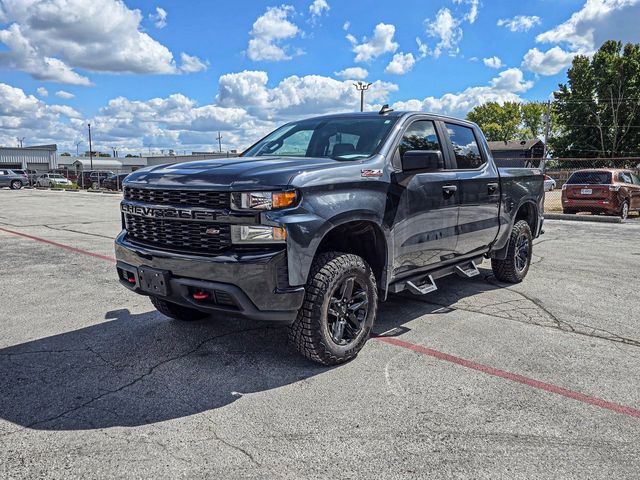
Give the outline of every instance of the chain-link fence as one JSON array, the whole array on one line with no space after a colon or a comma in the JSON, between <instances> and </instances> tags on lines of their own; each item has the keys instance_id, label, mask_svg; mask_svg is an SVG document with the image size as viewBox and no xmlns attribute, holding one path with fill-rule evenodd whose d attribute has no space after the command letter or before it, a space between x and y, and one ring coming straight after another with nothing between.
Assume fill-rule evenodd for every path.
<instances>
[{"instance_id":1,"label":"chain-link fence","mask_svg":"<svg viewBox=\"0 0 640 480\"><path fill-rule=\"evenodd\" d=\"M625 217L634 212L640 212L640 157L629 157L625 158L567 158L547 159L544 166L545 178L545 211L555 213L609 215Z\"/></svg>"},{"instance_id":2,"label":"chain-link fence","mask_svg":"<svg viewBox=\"0 0 640 480\"><path fill-rule=\"evenodd\" d=\"M115 192L121 192L124 178L133 171L130 169L100 170L88 170L56 169L39 175L34 181L33 186L37 188L72 190L85 190Z\"/></svg>"}]
</instances>

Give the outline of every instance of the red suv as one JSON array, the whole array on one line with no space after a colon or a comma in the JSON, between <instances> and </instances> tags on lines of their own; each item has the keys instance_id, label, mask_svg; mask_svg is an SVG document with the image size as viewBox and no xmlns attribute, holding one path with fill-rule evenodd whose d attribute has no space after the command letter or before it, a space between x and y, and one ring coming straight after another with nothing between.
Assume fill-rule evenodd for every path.
<instances>
[{"instance_id":1,"label":"red suv","mask_svg":"<svg viewBox=\"0 0 640 480\"><path fill-rule=\"evenodd\" d=\"M610 215L618 215L625 220L630 211L640 211L640 179L637 174L628 170L616 169L591 169L575 171L562 187L562 202L563 212L570 214L585 211L593 213L602 213Z\"/></svg>"}]
</instances>

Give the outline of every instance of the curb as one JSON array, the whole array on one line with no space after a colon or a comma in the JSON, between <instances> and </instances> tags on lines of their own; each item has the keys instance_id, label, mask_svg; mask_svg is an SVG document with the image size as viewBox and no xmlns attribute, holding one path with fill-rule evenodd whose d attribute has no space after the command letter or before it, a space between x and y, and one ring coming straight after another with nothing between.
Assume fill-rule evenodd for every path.
<instances>
[{"instance_id":1,"label":"curb","mask_svg":"<svg viewBox=\"0 0 640 480\"><path fill-rule=\"evenodd\" d=\"M624 223L620 217L606 216L584 215L569 214L549 213L545 213L544 216L545 220L557 220L580 221L585 222L608 223L613 223L617 224Z\"/></svg>"}]
</instances>

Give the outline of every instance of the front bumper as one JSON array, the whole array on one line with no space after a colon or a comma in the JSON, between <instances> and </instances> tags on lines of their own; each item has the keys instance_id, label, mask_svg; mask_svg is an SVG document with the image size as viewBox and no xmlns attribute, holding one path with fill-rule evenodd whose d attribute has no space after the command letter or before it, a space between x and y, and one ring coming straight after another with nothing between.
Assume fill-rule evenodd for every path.
<instances>
[{"instance_id":1,"label":"front bumper","mask_svg":"<svg viewBox=\"0 0 640 480\"><path fill-rule=\"evenodd\" d=\"M145 266L169 272L169 291L166 300L203 311L213 313L224 313L249 319L289 323L295 319L304 297L304 289L300 287L288 287L287 258L284 250L268 250L256 252L236 252L232 251L210 257L162 251L136 244L127 240L125 230L115 239L115 250L119 277L122 284L131 290L141 294L145 294L140 287L137 276L137 267ZM205 301L193 299L194 290L210 292L210 296ZM131 275L126 274L132 274L136 282L130 282Z\"/></svg>"}]
</instances>

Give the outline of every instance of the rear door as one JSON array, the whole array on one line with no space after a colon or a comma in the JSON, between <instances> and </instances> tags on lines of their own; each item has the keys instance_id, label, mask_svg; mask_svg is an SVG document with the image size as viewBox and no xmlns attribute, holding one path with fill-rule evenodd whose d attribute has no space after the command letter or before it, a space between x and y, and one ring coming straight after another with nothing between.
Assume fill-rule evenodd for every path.
<instances>
[{"instance_id":1,"label":"rear door","mask_svg":"<svg viewBox=\"0 0 640 480\"><path fill-rule=\"evenodd\" d=\"M488 157L488 152L481 148L481 139L476 133L475 129L467 125L450 122L445 122L444 127L448 138L459 188L458 193L459 211L457 231L458 240L455 252L457 256L466 255L476 252L483 253L496 238L499 228L499 215L500 193L499 176L496 166Z\"/></svg>"},{"instance_id":2,"label":"rear door","mask_svg":"<svg viewBox=\"0 0 640 480\"><path fill-rule=\"evenodd\" d=\"M629 171L625 171L620 173L620 180L625 182L625 187L629 193L630 205L630 209L640 209L640 186L638 178L633 173Z\"/></svg>"},{"instance_id":3,"label":"rear door","mask_svg":"<svg viewBox=\"0 0 640 480\"><path fill-rule=\"evenodd\" d=\"M611 198L610 185L614 183L611 172L607 171L599 171L595 170L591 171L586 170L584 171L577 171L573 173L566 184L565 191L566 198L579 201L595 201L608 200Z\"/></svg>"},{"instance_id":4,"label":"rear door","mask_svg":"<svg viewBox=\"0 0 640 480\"><path fill-rule=\"evenodd\" d=\"M457 241L456 230L458 212L456 172L448 168L449 159L443 133L438 123L426 117L417 117L405 129L397 151L398 160L404 152L412 150L438 150L442 152L445 166L441 171L420 173L396 172L390 196L393 206L387 210L393 230L395 253L394 276L419 268L427 267L453 257Z\"/></svg>"}]
</instances>

